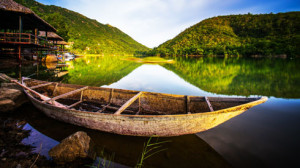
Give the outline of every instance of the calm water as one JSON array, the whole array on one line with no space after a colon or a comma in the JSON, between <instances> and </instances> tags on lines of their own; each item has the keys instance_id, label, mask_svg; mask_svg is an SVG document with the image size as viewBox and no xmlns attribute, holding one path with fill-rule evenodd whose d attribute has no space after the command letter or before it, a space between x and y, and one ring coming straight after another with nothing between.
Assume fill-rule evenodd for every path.
<instances>
[{"instance_id":1,"label":"calm water","mask_svg":"<svg viewBox=\"0 0 300 168\"><path fill-rule=\"evenodd\" d=\"M52 81L60 81L67 83L87 85L166 93L177 94L207 96L226 96L243 97L268 96L269 100L265 103L252 108L244 113L208 131L196 134L171 138L163 138L159 140L171 140L163 146L168 149L152 157L145 161L145 167L227 167L231 165L235 167L281 167L300 166L298 155L300 148L300 97L300 59L279 59L211 58L199 58L195 59L177 58L175 64L145 64L126 61L116 57L87 57L68 63L68 67L54 68L58 65L33 65L18 67L14 69L0 69L0 71L14 77L25 76ZM23 140L23 143L36 146L38 151L41 143L43 143L42 154L47 156L48 150L70 134L79 130L85 130L96 141L99 158L109 158L114 161L115 167L134 166L142 150L143 144L148 139L116 135L90 130L59 122L48 118L43 115L31 105L26 105L26 107L19 110L18 117L24 118L28 123L25 128L33 130L31 136Z\"/></svg>"}]
</instances>

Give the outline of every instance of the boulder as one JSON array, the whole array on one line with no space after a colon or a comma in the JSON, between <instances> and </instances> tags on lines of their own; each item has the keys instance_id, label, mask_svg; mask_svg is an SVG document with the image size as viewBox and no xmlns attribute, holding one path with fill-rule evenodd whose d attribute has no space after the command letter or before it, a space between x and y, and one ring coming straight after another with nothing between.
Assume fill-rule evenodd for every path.
<instances>
[{"instance_id":1,"label":"boulder","mask_svg":"<svg viewBox=\"0 0 300 168\"><path fill-rule=\"evenodd\" d=\"M1 73L0 74L0 81L2 82L6 82L10 80L13 80L13 78L11 78L5 74Z\"/></svg>"},{"instance_id":2,"label":"boulder","mask_svg":"<svg viewBox=\"0 0 300 168\"><path fill-rule=\"evenodd\" d=\"M23 104L27 102L28 100L25 95L21 90L14 89L2 88L4 87L0 88L0 112L6 112L13 111L19 107Z\"/></svg>"},{"instance_id":3,"label":"boulder","mask_svg":"<svg viewBox=\"0 0 300 168\"><path fill-rule=\"evenodd\" d=\"M49 154L53 159L56 163L61 164L74 161L77 159L88 158L94 158L95 154L94 146L92 142L90 137L85 132L79 131L78 131L61 141L61 143L52 148L49 152Z\"/></svg>"},{"instance_id":4,"label":"boulder","mask_svg":"<svg viewBox=\"0 0 300 168\"><path fill-rule=\"evenodd\" d=\"M12 100L8 99L0 99L0 112L4 112L13 111L15 108L15 104Z\"/></svg>"},{"instance_id":5,"label":"boulder","mask_svg":"<svg viewBox=\"0 0 300 168\"><path fill-rule=\"evenodd\" d=\"M17 89L18 90L23 91L23 88L15 83L1 83L1 88L13 89Z\"/></svg>"},{"instance_id":6,"label":"boulder","mask_svg":"<svg viewBox=\"0 0 300 168\"><path fill-rule=\"evenodd\" d=\"M23 94L20 90L15 89L1 88L0 89L0 99L3 98L5 98L10 99L14 101L15 100L20 96Z\"/></svg>"}]
</instances>

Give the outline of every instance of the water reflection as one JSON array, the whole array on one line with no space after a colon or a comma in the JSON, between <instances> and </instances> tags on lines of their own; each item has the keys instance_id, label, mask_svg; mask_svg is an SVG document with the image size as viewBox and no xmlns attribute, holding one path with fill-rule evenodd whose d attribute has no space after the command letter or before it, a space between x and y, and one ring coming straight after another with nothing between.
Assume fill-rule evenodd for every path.
<instances>
[{"instance_id":1,"label":"water reflection","mask_svg":"<svg viewBox=\"0 0 300 168\"><path fill-rule=\"evenodd\" d=\"M21 67L12 68L7 70L0 70L13 77L24 76L51 81L61 81L65 83L77 84L93 86L102 86L138 90L179 94L215 96L234 95L246 96L255 95L271 96L285 98L300 98L300 69L296 66L300 64L300 59L288 60L290 59L258 59L236 58L199 58L195 59L189 58L174 58L175 64L144 64L127 61L119 57L103 57L86 57L68 62L68 67L62 67L57 64L45 65L38 64L32 65L24 65Z\"/></svg>"},{"instance_id":2,"label":"water reflection","mask_svg":"<svg viewBox=\"0 0 300 168\"><path fill-rule=\"evenodd\" d=\"M174 162L174 167L184 167L188 165L197 167L201 164L211 164L217 168L212 158L216 158L222 166L228 164L216 154L215 150L236 167L284 167L288 165L299 164L297 154L299 147L300 136L298 134L300 126L298 121L300 120L300 70L299 65L300 59L291 60L285 59L260 59L230 58L226 59L218 58L200 58L196 59L184 58L176 58L175 64L144 64L121 60L117 57L88 57L67 63L70 66L61 68L69 73L59 77L55 72L40 64L26 66L22 65L21 69L17 66L11 69L0 69L12 77L18 77L22 71L22 76L30 76L38 79L85 85L113 87L127 89L150 91L177 94L214 96L226 96L237 95L241 96L258 95L270 96L270 99L265 103L257 106L213 129L198 134L205 142L194 135L172 138L173 144L169 146L171 154L163 153L147 161L148 167L161 167ZM59 141L77 130L86 130L99 145L99 151L104 150L107 155L115 153L118 157L115 162L131 166L136 164L143 142L147 139L134 137L120 136L88 130L59 122L37 115L31 115L33 110L23 111L29 115L28 119L29 125L49 137L55 142ZM207 149L210 154L200 153L202 148ZM207 141L214 149L207 147Z\"/></svg>"},{"instance_id":3,"label":"water reflection","mask_svg":"<svg viewBox=\"0 0 300 168\"><path fill-rule=\"evenodd\" d=\"M290 98L300 98L300 92L300 70L298 67L300 59L293 60L285 59L258 59L236 58L201 58L197 59L185 58L180 57L175 59L177 61L173 64L166 64L163 66L174 72L182 78L192 84L208 92L229 95L241 95L245 96L254 95L259 95L279 97Z\"/></svg>"},{"instance_id":4,"label":"water reflection","mask_svg":"<svg viewBox=\"0 0 300 168\"><path fill-rule=\"evenodd\" d=\"M139 64L123 60L118 57L83 57L85 58L75 60L77 61L68 62L68 69L69 73L66 78L64 78L62 82L64 83L77 84L93 86L98 86L110 84L119 80L128 74L136 68L142 64Z\"/></svg>"},{"instance_id":5,"label":"water reflection","mask_svg":"<svg viewBox=\"0 0 300 168\"><path fill-rule=\"evenodd\" d=\"M118 135L87 129L64 123L48 118L31 105L21 111L22 115L28 123L28 124L34 128L31 134L37 135L41 133L40 137L44 137L44 135L53 139L45 143L45 148L50 148L58 143L57 142L78 131L86 131L88 134L96 144L97 154L99 156L108 158L113 155L113 162L123 165L134 167L137 163L143 149L143 145L149 139L145 137L135 137ZM167 149L148 158L144 163L144 167L219 167L232 167L223 158L223 157L216 152L204 141L195 135L188 135L184 136L167 138L159 138L158 141L171 141L162 145ZM35 143L33 145L37 144L34 136L33 136L25 142L30 142Z\"/></svg>"},{"instance_id":6,"label":"water reflection","mask_svg":"<svg viewBox=\"0 0 300 168\"><path fill-rule=\"evenodd\" d=\"M117 88L124 89L155 92L164 93L178 94L185 95L183 94L192 95L199 95L203 96L204 95L209 96L214 94L204 91L198 88L187 82L181 78L173 72L168 70L160 65L152 64L144 64L137 68L129 74L118 81L109 85L104 85L103 87Z\"/></svg>"}]
</instances>

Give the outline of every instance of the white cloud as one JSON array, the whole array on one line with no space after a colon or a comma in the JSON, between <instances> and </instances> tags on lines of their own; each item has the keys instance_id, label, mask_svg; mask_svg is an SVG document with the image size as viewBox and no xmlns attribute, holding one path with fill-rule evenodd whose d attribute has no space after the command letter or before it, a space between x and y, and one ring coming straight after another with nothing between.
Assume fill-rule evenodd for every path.
<instances>
[{"instance_id":1,"label":"white cloud","mask_svg":"<svg viewBox=\"0 0 300 168\"><path fill-rule=\"evenodd\" d=\"M66 0L60 3L64 7L82 14L90 18L95 19L101 23L105 24L108 23L118 28L130 36L137 41L151 48L156 46L174 37L185 29L202 20L207 18L219 15L245 13L251 12L254 13L259 12L267 8L251 5L256 3L249 3L249 5L245 7L235 7L242 2L245 4L244 0L167 0L92 0Z\"/></svg>"}]
</instances>

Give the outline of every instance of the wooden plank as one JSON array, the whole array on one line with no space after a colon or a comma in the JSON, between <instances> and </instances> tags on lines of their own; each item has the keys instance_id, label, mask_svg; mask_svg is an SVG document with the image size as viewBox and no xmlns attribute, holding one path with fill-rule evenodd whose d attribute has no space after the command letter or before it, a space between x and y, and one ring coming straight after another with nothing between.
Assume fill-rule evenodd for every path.
<instances>
[{"instance_id":1,"label":"wooden plank","mask_svg":"<svg viewBox=\"0 0 300 168\"><path fill-rule=\"evenodd\" d=\"M22 84L15 80L11 80L11 82L13 82L24 88L34 94L38 96L43 100L46 101L52 99L48 97L41 94L37 92ZM66 108L66 106L62 104L55 101L51 101L50 103L58 107L65 108Z\"/></svg>"},{"instance_id":2,"label":"wooden plank","mask_svg":"<svg viewBox=\"0 0 300 168\"><path fill-rule=\"evenodd\" d=\"M185 111L188 115L189 114L191 113L190 110L189 103L190 105L190 100L189 96L185 96L185 104L186 102Z\"/></svg>"},{"instance_id":3,"label":"wooden plank","mask_svg":"<svg viewBox=\"0 0 300 168\"><path fill-rule=\"evenodd\" d=\"M101 113L105 111L108 106L110 106L110 103L104 106L102 106L102 109L98 110L97 113Z\"/></svg>"},{"instance_id":4,"label":"wooden plank","mask_svg":"<svg viewBox=\"0 0 300 168\"><path fill-rule=\"evenodd\" d=\"M82 101L83 97L83 89L81 92L80 101Z\"/></svg>"},{"instance_id":5,"label":"wooden plank","mask_svg":"<svg viewBox=\"0 0 300 168\"><path fill-rule=\"evenodd\" d=\"M74 94L83 90L88 89L88 86L85 87L71 91L58 96L54 97L49 100L45 100L44 102L50 101L54 101L61 98Z\"/></svg>"},{"instance_id":6,"label":"wooden plank","mask_svg":"<svg viewBox=\"0 0 300 168\"><path fill-rule=\"evenodd\" d=\"M69 108L73 107L81 103L83 102L81 100L77 102L66 107Z\"/></svg>"},{"instance_id":7,"label":"wooden plank","mask_svg":"<svg viewBox=\"0 0 300 168\"><path fill-rule=\"evenodd\" d=\"M120 114L128 107L137 99L142 95L142 92L139 92L139 93L135 95L135 96L130 99L123 105L113 114L117 115Z\"/></svg>"},{"instance_id":8,"label":"wooden plank","mask_svg":"<svg viewBox=\"0 0 300 168\"><path fill-rule=\"evenodd\" d=\"M29 88L34 89L46 86L50 85L54 82L50 82L46 83L38 85L31 87Z\"/></svg>"},{"instance_id":9,"label":"wooden plank","mask_svg":"<svg viewBox=\"0 0 300 168\"><path fill-rule=\"evenodd\" d=\"M58 84L57 82L56 84L53 91L52 95L54 96L56 92Z\"/></svg>"},{"instance_id":10,"label":"wooden plank","mask_svg":"<svg viewBox=\"0 0 300 168\"><path fill-rule=\"evenodd\" d=\"M205 99L211 112L214 111L212 106L208 98L205 96Z\"/></svg>"},{"instance_id":11,"label":"wooden plank","mask_svg":"<svg viewBox=\"0 0 300 168\"><path fill-rule=\"evenodd\" d=\"M254 101L259 99L259 97L253 98L239 98L223 97L211 97L209 98L210 102L247 102ZM194 102L200 102L205 100L205 97L195 96L189 96L191 101Z\"/></svg>"},{"instance_id":12,"label":"wooden plank","mask_svg":"<svg viewBox=\"0 0 300 168\"><path fill-rule=\"evenodd\" d=\"M107 108L106 109L114 110L118 110L120 108L111 106L104 105L102 106ZM124 112L135 113L134 111L130 110L124 110Z\"/></svg>"}]
</instances>

